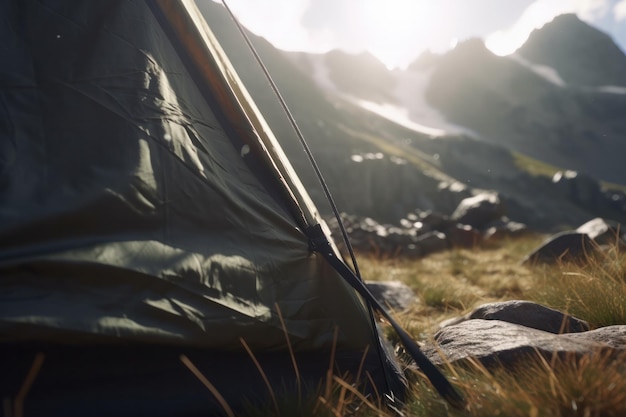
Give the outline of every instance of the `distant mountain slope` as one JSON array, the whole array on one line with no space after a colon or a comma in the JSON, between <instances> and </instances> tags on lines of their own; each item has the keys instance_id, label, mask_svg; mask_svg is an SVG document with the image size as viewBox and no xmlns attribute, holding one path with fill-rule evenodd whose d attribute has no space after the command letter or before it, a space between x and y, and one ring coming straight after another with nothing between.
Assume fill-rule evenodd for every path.
<instances>
[{"instance_id":1,"label":"distant mountain slope","mask_svg":"<svg viewBox=\"0 0 626 417\"><path fill-rule=\"evenodd\" d=\"M596 93L575 93L560 87L518 60L495 57L478 41L472 41L443 56L427 55L407 71L389 71L369 55L352 56L341 52L317 55L279 51L264 39L248 34L281 92L315 156L340 210L394 224L413 210L432 210L450 215L462 199L482 189L496 190L506 202L511 218L540 230L552 230L580 224L600 212L557 194L549 179L533 177L519 164L514 149L554 162L555 157L563 168L577 168L574 163L588 163L593 168L621 159L613 133L622 126L620 94L591 96ZM303 151L259 66L220 5L212 2L198 2L200 7L247 87L271 126L315 202L323 213L330 213L324 196ZM581 141L574 133L582 128L590 145L582 149ZM435 123L441 134L433 135L433 130L419 128L420 123ZM384 113L385 108L400 111L403 121ZM603 214L626 218L626 214L609 210ZM583 94L589 94L594 100L585 102ZM602 144L600 153L594 152L596 144ZM606 122L599 130L598 119ZM471 132L470 136L457 132Z\"/></svg>"},{"instance_id":2,"label":"distant mountain slope","mask_svg":"<svg viewBox=\"0 0 626 417\"><path fill-rule=\"evenodd\" d=\"M626 183L626 166L621 162L626 150L626 94L613 94L600 91L563 87L552 82L527 66L509 57L498 57L489 52L480 40L472 40L461 44L439 60L426 94L429 102L438 109L452 122L468 127L479 134L483 139L524 153L552 164L587 173L605 180L620 183Z\"/></svg>"},{"instance_id":3,"label":"distant mountain slope","mask_svg":"<svg viewBox=\"0 0 626 417\"><path fill-rule=\"evenodd\" d=\"M575 14L565 14L557 17L540 29L533 31L527 41L516 53L533 63L546 65L555 69L566 83L575 86L597 87L607 85L626 86L626 57L623 52L613 41L609 36L581 21Z\"/></svg>"},{"instance_id":4,"label":"distant mountain slope","mask_svg":"<svg viewBox=\"0 0 626 417\"><path fill-rule=\"evenodd\" d=\"M427 158L417 155L412 156L415 164L404 164L386 152L383 158L377 158L381 151L380 144L391 143L407 136L420 137L416 133L363 110L330 91L318 88L318 83L328 82L316 75L310 60L303 64L294 63L293 58L276 49L264 39L248 34L280 90L319 164L340 209L355 214L374 217L383 221L395 221L427 200L426 205L434 209L438 185L441 180L455 181L440 170ZM330 211L318 181L286 117L263 74L221 5L211 2L198 2L199 6L257 104L270 125L320 210L326 213ZM355 163L352 156L363 156L364 163ZM406 190L420 190L420 193L407 193Z\"/></svg>"},{"instance_id":5,"label":"distant mountain slope","mask_svg":"<svg viewBox=\"0 0 626 417\"><path fill-rule=\"evenodd\" d=\"M369 53L364 53L354 56L349 56L342 52L335 50L325 54L325 60L329 70L330 77L336 85L341 85L343 90L347 93L352 94L366 93L366 98L376 101L388 101L392 96L396 81L393 76L382 63Z\"/></svg>"},{"instance_id":6,"label":"distant mountain slope","mask_svg":"<svg viewBox=\"0 0 626 417\"><path fill-rule=\"evenodd\" d=\"M424 54L404 71L397 70L385 72L383 65L367 55L356 56L337 51L324 55L286 54L302 71L309 74L319 88L332 95L339 95L368 110L422 134L433 136L465 133L564 168L576 170L610 182L626 184L626 166L620 161L626 150L626 87L607 84L620 82L619 76L626 77L626 70L619 71L626 58L609 37L572 16L563 16L533 33L530 46L520 48L520 54L501 58L490 52L480 39L472 39L461 43L453 50L444 55ZM544 51L546 56L551 56L549 46L557 50L552 54L558 58L559 71L530 51ZM590 73L598 86L590 86L591 79L572 85L574 75L567 74L569 67L576 73Z\"/></svg>"}]
</instances>

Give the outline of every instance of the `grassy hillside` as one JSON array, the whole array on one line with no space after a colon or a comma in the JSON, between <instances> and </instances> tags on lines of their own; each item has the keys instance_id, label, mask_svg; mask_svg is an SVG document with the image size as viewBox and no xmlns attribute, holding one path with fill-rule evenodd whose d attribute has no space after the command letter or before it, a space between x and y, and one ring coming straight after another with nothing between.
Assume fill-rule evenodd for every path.
<instances>
[{"instance_id":1,"label":"grassy hillside","mask_svg":"<svg viewBox=\"0 0 626 417\"><path fill-rule=\"evenodd\" d=\"M520 169L532 175L549 177L550 178L558 171L563 171L563 169L528 156L518 152L512 152L515 161L515 165ZM607 189L622 191L626 191L626 185L622 184L613 183L605 181L600 181L601 185Z\"/></svg>"},{"instance_id":2,"label":"grassy hillside","mask_svg":"<svg viewBox=\"0 0 626 417\"><path fill-rule=\"evenodd\" d=\"M360 267L366 280L400 280L416 290L419 300L407 311L398 313L397 317L417 340L424 341L431 338L441 320L458 316L480 304L497 300L524 299L538 302L561 310L588 321L593 328L614 324L626 324L626 254L615 247L602 255L578 264L565 264L549 267L528 267L520 265L520 260L544 238L538 235L533 237L502 241L483 248L450 250L421 259L380 258L364 255L360 256ZM626 416L626 354L610 357L600 355L585 357L579 360L554 360L549 363L539 357L526 361L524 366L513 370L487 369L478 364L447 366L445 372L468 401L468 409L461 411L450 409L418 371L411 371L411 391L403 416ZM265 408L252 408L248 415L375 416L396 416L393 412L384 408L376 398L365 398L349 384L335 376L328 379L319 390L319 396L303 400L283 399ZM390 330L389 335L393 342L394 336Z\"/></svg>"}]
</instances>

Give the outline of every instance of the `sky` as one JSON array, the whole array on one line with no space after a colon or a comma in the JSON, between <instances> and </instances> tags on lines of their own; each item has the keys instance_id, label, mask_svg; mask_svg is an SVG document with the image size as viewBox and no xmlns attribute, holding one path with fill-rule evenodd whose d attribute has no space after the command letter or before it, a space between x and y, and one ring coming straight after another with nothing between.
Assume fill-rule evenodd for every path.
<instances>
[{"instance_id":1,"label":"sky","mask_svg":"<svg viewBox=\"0 0 626 417\"><path fill-rule=\"evenodd\" d=\"M472 37L482 38L490 50L499 55L511 54L525 41L532 30L542 26L562 13L575 13L583 20L609 34L622 50L626 52L626 0L225 0L240 22L253 32L265 38L280 49L321 53L334 49L340 49L351 53L370 52L390 68L404 68L426 50L440 54L452 48L459 42Z\"/></svg>"}]
</instances>

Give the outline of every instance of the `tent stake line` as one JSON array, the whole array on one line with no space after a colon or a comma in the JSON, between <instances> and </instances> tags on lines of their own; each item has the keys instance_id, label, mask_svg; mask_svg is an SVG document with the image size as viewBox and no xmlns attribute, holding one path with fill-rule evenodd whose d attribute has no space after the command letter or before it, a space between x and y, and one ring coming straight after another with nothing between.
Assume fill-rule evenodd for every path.
<instances>
[{"instance_id":1,"label":"tent stake line","mask_svg":"<svg viewBox=\"0 0 626 417\"><path fill-rule=\"evenodd\" d=\"M361 279L359 279L335 253L323 232L321 225L316 225L307 230L309 236L311 240L311 245L313 250L321 254L338 273L377 311L387 320L399 337L403 345L415 362L431 382L440 395L453 407L457 409L463 409L465 405L464 399L435 365L427 358L413 339L400 325L373 295Z\"/></svg>"}]
</instances>

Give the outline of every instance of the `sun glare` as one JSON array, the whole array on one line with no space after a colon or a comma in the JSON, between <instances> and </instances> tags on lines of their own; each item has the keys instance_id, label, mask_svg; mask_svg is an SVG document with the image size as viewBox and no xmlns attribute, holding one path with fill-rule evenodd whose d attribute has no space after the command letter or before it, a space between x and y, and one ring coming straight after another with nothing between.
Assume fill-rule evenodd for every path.
<instances>
[{"instance_id":1,"label":"sun glare","mask_svg":"<svg viewBox=\"0 0 626 417\"><path fill-rule=\"evenodd\" d=\"M428 38L437 28L436 22L440 21L442 11L435 1L415 0L365 0L360 2L356 18L361 20L361 37L367 40L369 50L383 61L387 66L392 67L398 64L406 55L406 51L411 45L427 47Z\"/></svg>"},{"instance_id":2,"label":"sun glare","mask_svg":"<svg viewBox=\"0 0 626 417\"><path fill-rule=\"evenodd\" d=\"M505 56L513 53L517 48L523 44L527 37L527 33L510 30L508 31L497 31L486 38L485 43L486 47L495 54L501 56Z\"/></svg>"},{"instance_id":3,"label":"sun glare","mask_svg":"<svg viewBox=\"0 0 626 417\"><path fill-rule=\"evenodd\" d=\"M426 6L424 2L412 0L391 0L387 1L373 0L369 0L363 3L362 9L365 20L372 25L373 30L379 33L383 36L387 35L393 38L397 36L415 24L420 20L420 16L424 14Z\"/></svg>"}]
</instances>

